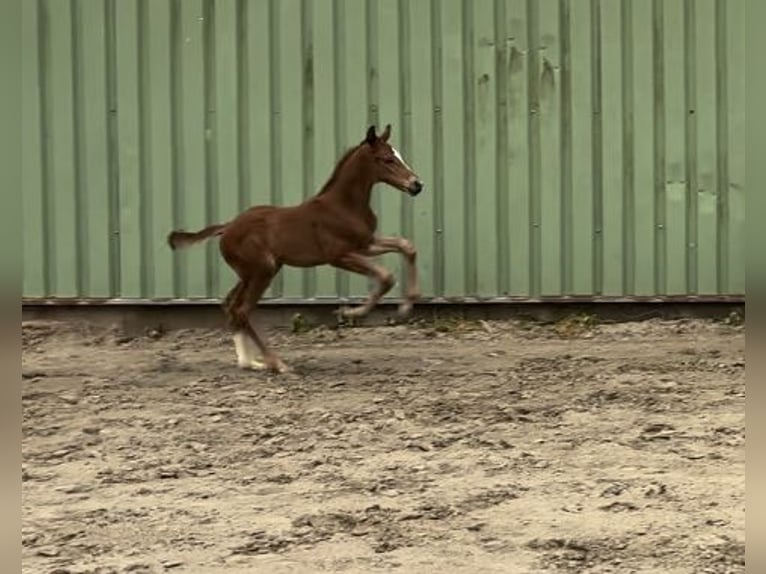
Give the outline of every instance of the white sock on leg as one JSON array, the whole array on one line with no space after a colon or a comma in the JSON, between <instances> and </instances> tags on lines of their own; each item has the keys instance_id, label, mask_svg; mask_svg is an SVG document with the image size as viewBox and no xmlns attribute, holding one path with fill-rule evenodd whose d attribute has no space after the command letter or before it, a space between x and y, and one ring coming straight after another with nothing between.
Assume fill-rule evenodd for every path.
<instances>
[{"instance_id":1,"label":"white sock on leg","mask_svg":"<svg viewBox=\"0 0 766 574\"><path fill-rule=\"evenodd\" d=\"M256 359L257 350L256 346L249 336L243 332L236 332L233 336L237 357L238 367L248 369L262 369L265 365Z\"/></svg>"},{"instance_id":2,"label":"white sock on leg","mask_svg":"<svg viewBox=\"0 0 766 574\"><path fill-rule=\"evenodd\" d=\"M237 363L240 368L245 368L249 367L250 361L245 334L241 332L236 332L233 337L237 358Z\"/></svg>"}]
</instances>

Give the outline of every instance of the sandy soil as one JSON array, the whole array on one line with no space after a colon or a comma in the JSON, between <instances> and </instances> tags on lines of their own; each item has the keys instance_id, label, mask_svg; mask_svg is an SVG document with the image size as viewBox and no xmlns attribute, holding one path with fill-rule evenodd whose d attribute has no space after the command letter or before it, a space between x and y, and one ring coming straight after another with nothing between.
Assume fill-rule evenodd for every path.
<instances>
[{"instance_id":1,"label":"sandy soil","mask_svg":"<svg viewBox=\"0 0 766 574\"><path fill-rule=\"evenodd\" d=\"M551 326L515 322L445 323L272 334L272 339L294 372L280 377L237 370L233 347L225 332L194 330L129 339L117 333L51 323L26 323L23 327L23 552L25 573L268 573L359 572L520 573L547 572L744 573L744 330L723 322L681 320L595 325L579 320Z\"/></svg>"}]
</instances>

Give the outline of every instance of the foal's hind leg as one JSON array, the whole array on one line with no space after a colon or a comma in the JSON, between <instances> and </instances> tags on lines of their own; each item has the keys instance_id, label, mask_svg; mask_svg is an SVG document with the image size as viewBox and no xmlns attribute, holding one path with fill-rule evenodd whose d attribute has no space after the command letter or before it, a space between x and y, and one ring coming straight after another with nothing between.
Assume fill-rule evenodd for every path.
<instances>
[{"instance_id":1,"label":"foal's hind leg","mask_svg":"<svg viewBox=\"0 0 766 574\"><path fill-rule=\"evenodd\" d=\"M287 371L287 367L269 347L253 327L250 321L251 312L265 291L274 275L273 271L263 269L242 279L243 288L237 291L233 296L229 314L231 327L233 328L238 357L238 364L244 368L258 369L266 367L280 373ZM264 358L264 363L257 361L254 356L254 343Z\"/></svg>"},{"instance_id":2,"label":"foal's hind leg","mask_svg":"<svg viewBox=\"0 0 766 574\"><path fill-rule=\"evenodd\" d=\"M222 307L227 317L229 317L231 305L238 292L242 290L244 286L243 282L240 280L229 292L224 299L221 304Z\"/></svg>"},{"instance_id":3,"label":"foal's hind leg","mask_svg":"<svg viewBox=\"0 0 766 574\"><path fill-rule=\"evenodd\" d=\"M359 306L352 308L342 308L339 312L342 317L352 318L355 317L361 317L369 313L386 293L392 288L395 283L394 275L388 270L376 264L357 252L345 256L333 264L335 267L361 274L374 278L377 282L377 286L370 294L366 302Z\"/></svg>"},{"instance_id":4,"label":"foal's hind leg","mask_svg":"<svg viewBox=\"0 0 766 574\"><path fill-rule=\"evenodd\" d=\"M233 313L233 306L245 289L245 283L240 280L230 291L222 303L223 310L226 316L229 327L234 331L233 340L237 357L237 361L240 368L247 368L258 369L266 367L263 363L259 362L256 358L258 350L255 345L246 334L237 328L237 322Z\"/></svg>"}]
</instances>

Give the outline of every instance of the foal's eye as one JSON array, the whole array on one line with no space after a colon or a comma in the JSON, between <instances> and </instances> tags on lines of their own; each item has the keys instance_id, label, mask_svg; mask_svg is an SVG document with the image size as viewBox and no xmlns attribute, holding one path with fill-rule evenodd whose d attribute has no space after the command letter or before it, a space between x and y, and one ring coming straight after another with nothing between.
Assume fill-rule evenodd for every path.
<instances>
[{"instance_id":1,"label":"foal's eye","mask_svg":"<svg viewBox=\"0 0 766 574\"><path fill-rule=\"evenodd\" d=\"M384 159L384 162L388 164L392 164L396 163L396 159L392 157L388 157Z\"/></svg>"}]
</instances>

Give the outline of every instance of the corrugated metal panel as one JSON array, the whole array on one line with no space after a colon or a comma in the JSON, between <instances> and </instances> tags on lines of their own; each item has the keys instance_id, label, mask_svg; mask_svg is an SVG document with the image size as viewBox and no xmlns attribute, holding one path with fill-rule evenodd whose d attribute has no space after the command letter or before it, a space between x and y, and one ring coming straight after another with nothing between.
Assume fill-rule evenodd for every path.
<instances>
[{"instance_id":1,"label":"corrugated metal panel","mask_svg":"<svg viewBox=\"0 0 766 574\"><path fill-rule=\"evenodd\" d=\"M744 0L251 0L35 0L24 3L24 295L28 298L209 298L225 295L234 277L218 256L216 244L172 254L164 240L172 228L195 228L226 219L253 203L295 204L319 188L342 150L360 140L368 123L393 123L395 142L429 186L415 201L383 186L373 198L383 233L409 236L419 248L424 294L429 297L732 295L744 293ZM284 271L267 294L271 298L304 299L364 295L368 282L328 268ZM385 262L403 274L400 262L388 255Z\"/></svg>"}]
</instances>

